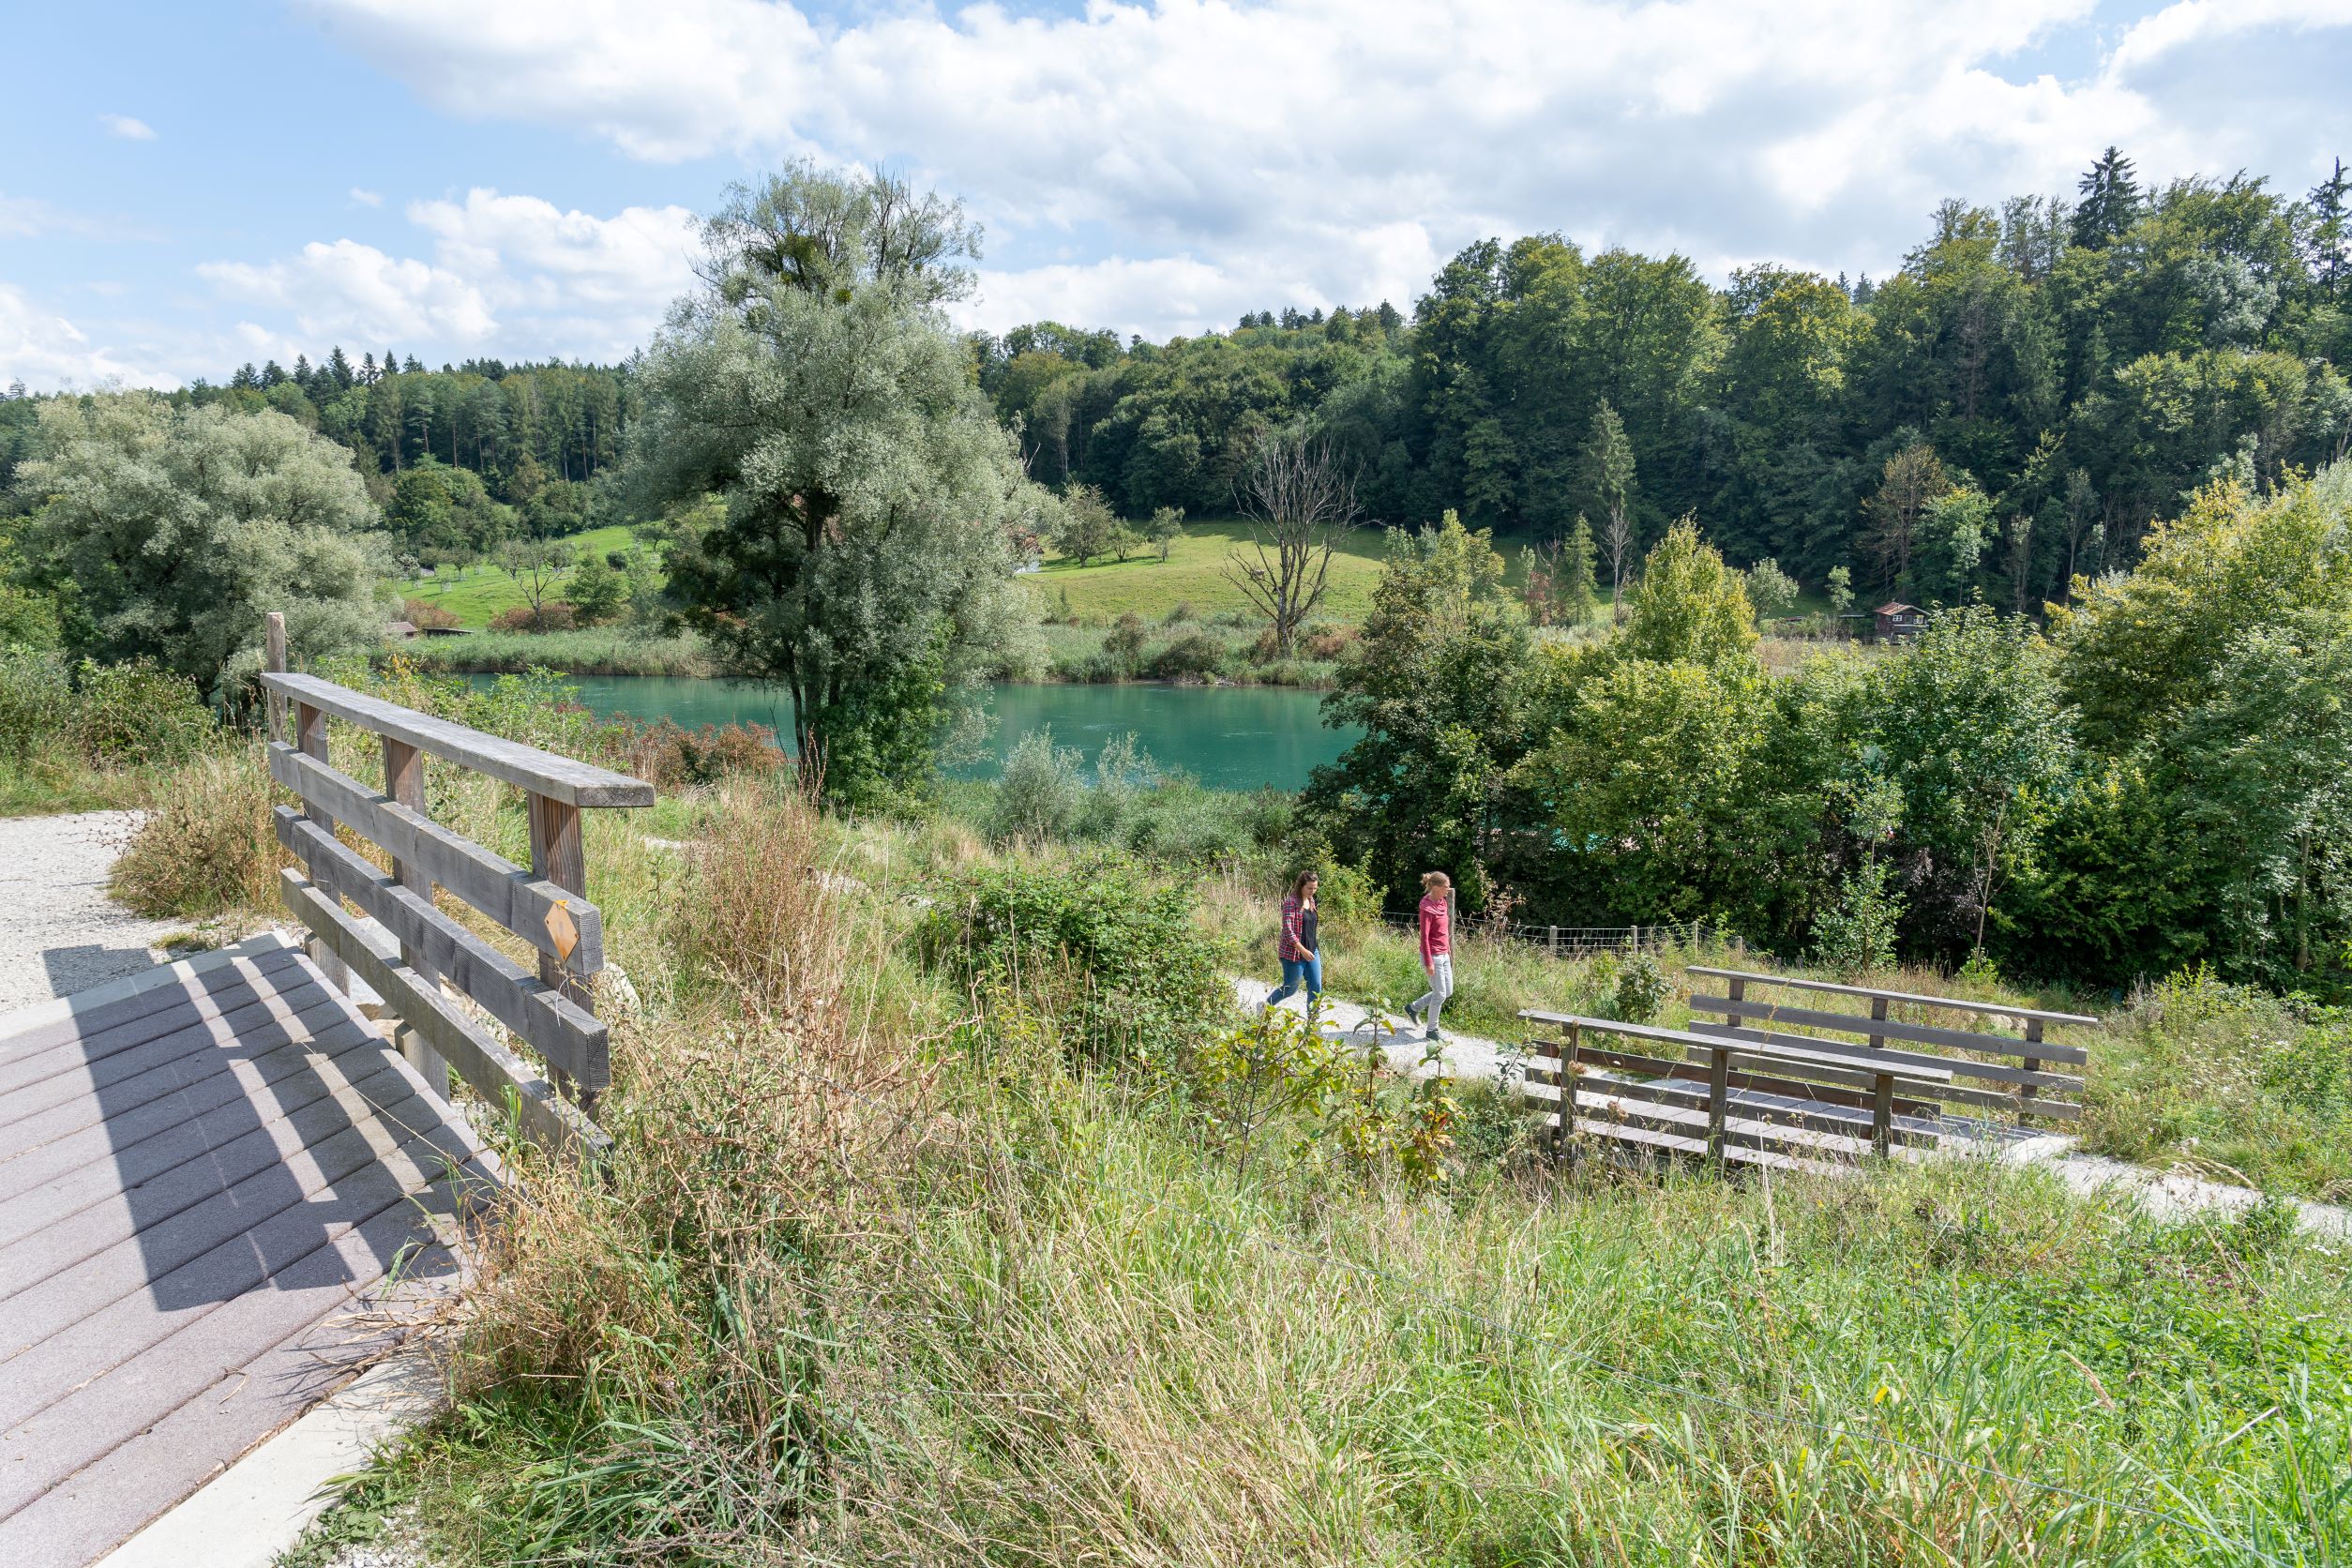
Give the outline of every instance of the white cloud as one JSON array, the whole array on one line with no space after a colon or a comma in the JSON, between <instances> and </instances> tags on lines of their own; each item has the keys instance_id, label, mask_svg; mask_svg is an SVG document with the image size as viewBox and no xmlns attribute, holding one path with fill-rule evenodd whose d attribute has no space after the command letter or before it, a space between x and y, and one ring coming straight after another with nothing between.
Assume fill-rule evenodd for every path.
<instances>
[{"instance_id":1,"label":"white cloud","mask_svg":"<svg viewBox=\"0 0 2352 1568\"><path fill-rule=\"evenodd\" d=\"M129 352L96 341L70 320L38 307L20 290L0 282L0 386L20 379L35 390L90 389L113 384L164 386L177 385L182 378Z\"/></svg>"},{"instance_id":2,"label":"white cloud","mask_svg":"<svg viewBox=\"0 0 2352 1568\"><path fill-rule=\"evenodd\" d=\"M2064 188L2099 147L2118 141L2156 175L2240 163L2295 173L2314 139L2352 140L2343 95L2299 100L2292 119L2251 83L2236 115L2193 107L2197 87L2149 77L2187 41L2226 34L2265 39L2344 23L2349 0L2185 0L2133 26L2085 80L2013 79L2013 56L2089 22L2095 0L1787 0L1403 4L1398 0L1094 0L1078 15L1026 16L999 6L878 8L820 23L783 0L521 0L487 10L475 0L309 0L333 30L444 111L585 128L642 159L800 154L896 165L969 199L998 242L983 316L1000 324L1060 288L1059 316L1156 332L1179 327L1214 298L1279 302L1366 298L1376 286L1403 304L1427 279L1379 265L1373 236L1410 225L1441 255L1480 235L1559 228L1584 241L1881 269L1915 240L1938 199ZM1079 301L1123 315L1083 318Z\"/></svg>"},{"instance_id":3,"label":"white cloud","mask_svg":"<svg viewBox=\"0 0 2352 1568\"><path fill-rule=\"evenodd\" d=\"M157 139L157 132L143 121L133 117L115 113L101 113L98 117L99 122L111 134L123 139L136 141L152 141Z\"/></svg>"},{"instance_id":4,"label":"white cloud","mask_svg":"<svg viewBox=\"0 0 2352 1568\"><path fill-rule=\"evenodd\" d=\"M341 239L308 244L296 256L264 264L227 262L203 264L197 270L227 297L286 309L305 339L314 343L343 341L362 350L377 343L428 343L462 348L477 346L491 337L498 324L480 289L464 278L416 259L392 257L371 246Z\"/></svg>"},{"instance_id":5,"label":"white cloud","mask_svg":"<svg viewBox=\"0 0 2352 1568\"><path fill-rule=\"evenodd\" d=\"M278 333L267 352L285 357L298 339L313 354L339 340L354 353L382 344L439 358L466 354L619 358L644 342L672 299L691 286L695 218L683 207L629 207L610 218L558 207L543 200L476 188L463 199L412 202L405 216L433 239L433 258L399 257L349 238L309 244L294 256L264 264L226 261L203 264L197 271L228 298L269 308L290 319L297 339L246 322L240 333Z\"/></svg>"},{"instance_id":6,"label":"white cloud","mask_svg":"<svg viewBox=\"0 0 2352 1568\"><path fill-rule=\"evenodd\" d=\"M349 189L349 198L353 203L373 208L379 208L384 204L384 197L379 192L354 186Z\"/></svg>"}]
</instances>

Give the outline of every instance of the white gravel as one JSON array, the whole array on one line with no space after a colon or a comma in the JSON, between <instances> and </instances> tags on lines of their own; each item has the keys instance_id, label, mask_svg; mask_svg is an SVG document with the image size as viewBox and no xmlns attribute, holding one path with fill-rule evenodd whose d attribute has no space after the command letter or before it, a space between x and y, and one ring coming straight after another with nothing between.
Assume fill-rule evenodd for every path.
<instances>
[{"instance_id":1,"label":"white gravel","mask_svg":"<svg viewBox=\"0 0 2352 1568\"><path fill-rule=\"evenodd\" d=\"M163 959L152 943L187 923L141 919L107 895L108 871L127 843L139 815L133 811L109 811L0 820L0 1011L15 1009L147 969Z\"/></svg>"}]
</instances>

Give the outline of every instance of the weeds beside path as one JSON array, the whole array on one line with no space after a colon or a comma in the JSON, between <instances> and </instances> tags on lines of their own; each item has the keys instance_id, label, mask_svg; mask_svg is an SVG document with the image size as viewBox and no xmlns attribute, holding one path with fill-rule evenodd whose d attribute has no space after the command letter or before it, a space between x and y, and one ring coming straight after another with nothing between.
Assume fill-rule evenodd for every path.
<instances>
[{"instance_id":1,"label":"weeds beside path","mask_svg":"<svg viewBox=\"0 0 2352 1568\"><path fill-rule=\"evenodd\" d=\"M1938 1152L1952 1157L1979 1156L2046 1168L2075 1195L2088 1199L2125 1198L2157 1219L2174 1220L2206 1213L2235 1219L2258 1210L2268 1201L2283 1202L2313 1234L2352 1241L2352 1209L2262 1193L2254 1188L2216 1182L2185 1170L2162 1171L2081 1151L2076 1137L2011 1128L1969 1119L1955 1119ZM1516 1047L1448 1031L1433 1058L1421 1027L1395 1013L1367 1008L1326 994L1322 1002L1325 1037L1360 1048L1377 1042L1390 1069L1422 1075L1444 1073L1459 1080L1510 1083L1508 1068L1524 1055ZM1264 981L1244 977L1234 980L1236 997L1244 1007L1261 1007L1272 988ZM1277 1004L1303 1014L1306 1000L1301 995Z\"/></svg>"}]
</instances>

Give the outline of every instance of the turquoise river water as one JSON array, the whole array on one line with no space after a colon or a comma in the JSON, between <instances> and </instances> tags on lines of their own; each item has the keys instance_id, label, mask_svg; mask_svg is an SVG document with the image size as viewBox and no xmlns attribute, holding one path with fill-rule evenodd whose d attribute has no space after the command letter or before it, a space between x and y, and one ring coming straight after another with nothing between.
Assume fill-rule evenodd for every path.
<instances>
[{"instance_id":1,"label":"turquoise river water","mask_svg":"<svg viewBox=\"0 0 2352 1568\"><path fill-rule=\"evenodd\" d=\"M1319 716L1321 693L1292 688L1049 684L994 686L987 701L996 721L986 757L949 771L963 777L994 777L1011 746L1028 731L1050 727L1056 744L1082 749L1089 769L1105 743L1131 731L1155 761L1194 775L1210 788L1298 790L1313 766L1332 761L1356 738L1357 731L1324 728ZM583 703L595 711L649 721L666 716L684 727L749 721L769 726L789 738L790 701L779 689L735 682L673 677L572 676Z\"/></svg>"}]
</instances>

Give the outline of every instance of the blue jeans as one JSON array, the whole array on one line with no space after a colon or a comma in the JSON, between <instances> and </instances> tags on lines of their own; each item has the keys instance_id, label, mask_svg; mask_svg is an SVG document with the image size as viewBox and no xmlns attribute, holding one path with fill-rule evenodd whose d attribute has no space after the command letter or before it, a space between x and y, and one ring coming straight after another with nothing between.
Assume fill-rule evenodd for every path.
<instances>
[{"instance_id":1,"label":"blue jeans","mask_svg":"<svg viewBox=\"0 0 2352 1568\"><path fill-rule=\"evenodd\" d=\"M1319 956L1307 959L1282 959L1283 980L1281 986L1268 996L1266 1004L1272 1006L1299 992L1304 986L1311 1010L1319 995L1321 985L1321 969Z\"/></svg>"}]
</instances>

